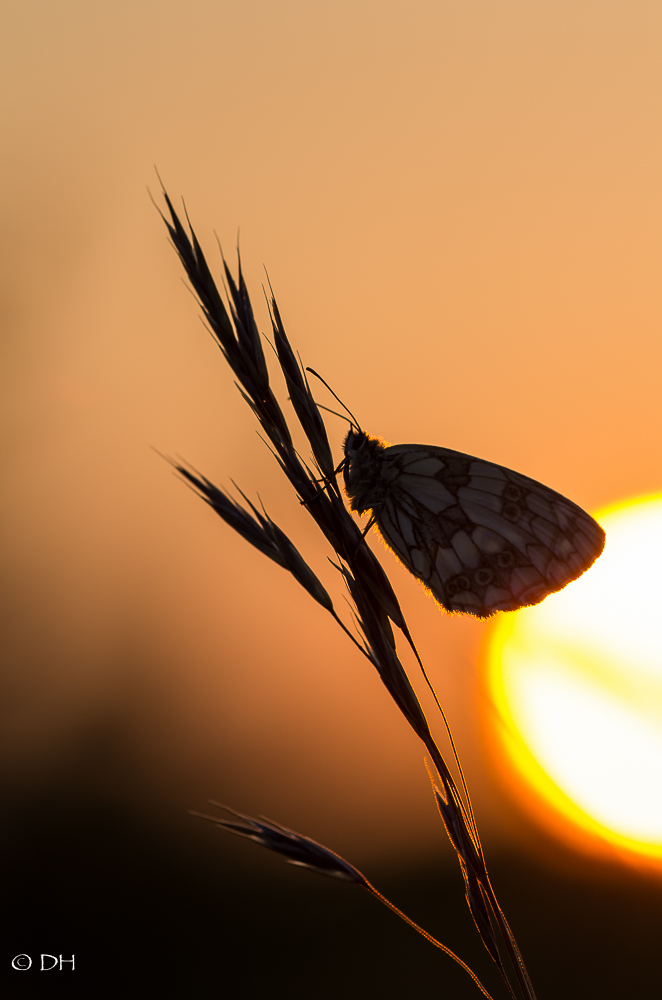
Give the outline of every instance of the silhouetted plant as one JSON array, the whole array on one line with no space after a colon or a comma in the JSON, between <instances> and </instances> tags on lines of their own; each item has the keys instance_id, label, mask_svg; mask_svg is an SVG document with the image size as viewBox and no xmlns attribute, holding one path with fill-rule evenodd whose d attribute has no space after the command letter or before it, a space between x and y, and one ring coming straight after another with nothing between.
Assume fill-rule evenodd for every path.
<instances>
[{"instance_id":1,"label":"silhouetted plant","mask_svg":"<svg viewBox=\"0 0 662 1000\"><path fill-rule=\"evenodd\" d=\"M446 719L422 664L391 583L345 505L322 413L313 397L306 374L291 347L273 294L269 302L275 353L286 382L290 400L311 449L314 469L297 454L287 421L271 387L265 355L239 260L237 280L223 260L230 310L225 305L191 225L187 233L164 190L169 219L162 216L209 327L235 377L241 393L255 415L280 466L300 500L336 554L335 568L343 577L355 614L356 634L341 620L326 589L283 531L241 493L245 506L184 464L171 462L181 475L225 522L265 555L290 572L311 597L331 615L359 651L373 665L402 714L421 741L437 774L432 785L437 807L464 878L466 900L481 939L500 972L511 997L516 998L515 982L527 1000L536 998L516 942L491 885L467 787ZM383 897L357 869L320 844L264 818L249 817L223 806L241 822L204 815L220 828L248 838L287 857L290 863L363 886L464 968L485 996L490 996L467 965ZM392 625L399 629L417 659L447 727L460 779L460 789L435 741L422 708L399 657ZM510 964L505 964L500 948L509 956Z\"/></svg>"}]
</instances>

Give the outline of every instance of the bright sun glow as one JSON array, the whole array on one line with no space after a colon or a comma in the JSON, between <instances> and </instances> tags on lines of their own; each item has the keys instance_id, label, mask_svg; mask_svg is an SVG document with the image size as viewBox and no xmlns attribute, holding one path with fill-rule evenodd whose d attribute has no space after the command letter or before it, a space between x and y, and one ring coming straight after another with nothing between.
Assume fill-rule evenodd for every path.
<instances>
[{"instance_id":1,"label":"bright sun glow","mask_svg":"<svg viewBox=\"0 0 662 1000\"><path fill-rule=\"evenodd\" d=\"M547 801L580 826L624 848L662 859L662 571L662 495L625 502L595 516L608 534L604 553L585 575L539 605L501 618L492 634L489 654L491 694L498 711L500 736L515 765Z\"/></svg>"}]
</instances>

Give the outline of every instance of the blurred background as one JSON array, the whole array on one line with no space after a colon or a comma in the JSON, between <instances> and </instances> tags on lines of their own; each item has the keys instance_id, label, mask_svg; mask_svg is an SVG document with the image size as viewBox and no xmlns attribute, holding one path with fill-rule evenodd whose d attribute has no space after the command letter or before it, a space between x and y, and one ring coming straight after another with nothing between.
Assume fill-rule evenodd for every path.
<instances>
[{"instance_id":1,"label":"blurred background","mask_svg":"<svg viewBox=\"0 0 662 1000\"><path fill-rule=\"evenodd\" d=\"M262 330L269 330L262 288L267 268L290 339L306 363L322 373L368 431L392 442L436 443L498 462L547 483L588 510L662 488L659 453L662 33L662 9L650 0L426 1L117 0L111 4L5 0L0 15L4 149L0 281L4 482L2 795L12 934L2 963L14 996L52 990L34 970L19 975L9 967L16 953L76 955L76 983L87 996L166 983L183 995L398 997L437 988L459 998L479 995L464 974L359 891L311 876L186 816L212 796L250 814L264 813L342 853L393 901L457 951L492 985L496 982L463 902L462 882L436 814L420 750L381 685L325 613L285 573L251 549L178 482L155 450L184 457L222 488L234 480L288 532L342 605L342 592L312 522L286 486L199 315L147 190L160 199L154 164L176 205L181 197L219 279L217 236L232 263L240 229L243 267ZM489 625L444 615L384 549L380 552L451 722L466 769L494 883L541 996L634 995L656 981L662 886L659 875L565 844L519 806L484 707L482 662ZM328 418L337 459L347 425Z\"/></svg>"}]
</instances>

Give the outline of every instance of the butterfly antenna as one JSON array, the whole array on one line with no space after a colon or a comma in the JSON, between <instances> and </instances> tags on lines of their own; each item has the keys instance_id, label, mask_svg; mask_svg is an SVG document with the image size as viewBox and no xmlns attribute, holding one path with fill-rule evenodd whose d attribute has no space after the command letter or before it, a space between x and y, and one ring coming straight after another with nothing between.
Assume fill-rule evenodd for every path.
<instances>
[{"instance_id":1,"label":"butterfly antenna","mask_svg":"<svg viewBox=\"0 0 662 1000\"><path fill-rule=\"evenodd\" d=\"M360 430L360 425L353 414L326 382L318 373L308 366L306 370L320 380L348 414L351 418L353 424L356 426L357 430ZM328 409L325 406L321 408ZM328 412L334 412L333 410Z\"/></svg>"},{"instance_id":2,"label":"butterfly antenna","mask_svg":"<svg viewBox=\"0 0 662 1000\"><path fill-rule=\"evenodd\" d=\"M317 407L337 416L342 419L347 420L352 427L354 424L348 417L343 414L333 410L317 402L316 403Z\"/></svg>"}]
</instances>

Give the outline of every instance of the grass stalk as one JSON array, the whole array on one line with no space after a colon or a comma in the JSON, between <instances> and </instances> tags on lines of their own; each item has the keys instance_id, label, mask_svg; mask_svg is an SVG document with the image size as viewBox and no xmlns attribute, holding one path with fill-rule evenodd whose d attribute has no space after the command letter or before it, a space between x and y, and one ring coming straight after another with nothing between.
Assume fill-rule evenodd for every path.
<instances>
[{"instance_id":1,"label":"grass stalk","mask_svg":"<svg viewBox=\"0 0 662 1000\"><path fill-rule=\"evenodd\" d=\"M229 308L224 303L190 222L186 230L164 189L168 217L161 214L209 328L234 375L239 391L256 417L267 444L297 495L335 553L333 564L344 580L354 613L356 635L340 618L326 589L283 530L240 492L244 505L226 494L202 475L179 462L172 463L182 477L221 518L258 550L287 570L318 604L324 608L374 667L403 716L419 738L437 775L431 774L435 801L464 878L466 900L481 940L496 965L512 999L535 1000L535 994L518 947L492 888L466 782L448 721L421 660L389 579L345 505L324 420L314 399L304 369L290 345L273 292L269 300L274 349L295 414L312 452L312 467L296 451L289 426L271 386L267 363L239 260L236 280L223 258ZM221 828L249 838L286 856L294 864L360 884L464 968L485 996L491 996L464 962L385 899L358 871L330 850L273 822L236 814L242 823L205 816ZM461 792L435 740L417 696L397 653L394 625L412 650L442 717L460 779ZM503 948L510 961L511 969L501 958Z\"/></svg>"}]
</instances>

